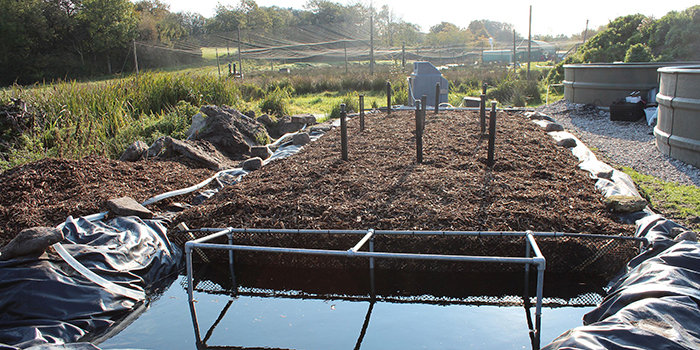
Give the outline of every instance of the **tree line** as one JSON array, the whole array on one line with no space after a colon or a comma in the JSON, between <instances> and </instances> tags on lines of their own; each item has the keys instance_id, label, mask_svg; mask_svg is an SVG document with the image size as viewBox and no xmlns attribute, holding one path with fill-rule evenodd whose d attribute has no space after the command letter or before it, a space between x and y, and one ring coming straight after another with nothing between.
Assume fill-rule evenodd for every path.
<instances>
[{"instance_id":1,"label":"tree line","mask_svg":"<svg viewBox=\"0 0 700 350\"><path fill-rule=\"evenodd\" d=\"M426 45L431 46L464 45L491 38L497 41L511 41L513 28L511 24L487 20L472 21L466 29L447 22L435 24L425 34L418 25L404 21L393 9L385 5L377 9L357 2L346 5L327 0L308 0L303 9L258 6L255 0L242 0L236 5L218 4L211 19L194 12L172 12L168 5L158 0L141 0L134 3L128 0L0 0L0 51L0 84L30 84L41 80L72 79L105 75L133 69L132 41L153 42L167 47L188 38L249 29L274 38L284 38L289 28L315 25L342 29L347 35L368 38L370 17L373 21L375 45L388 47Z\"/></svg>"}]
</instances>

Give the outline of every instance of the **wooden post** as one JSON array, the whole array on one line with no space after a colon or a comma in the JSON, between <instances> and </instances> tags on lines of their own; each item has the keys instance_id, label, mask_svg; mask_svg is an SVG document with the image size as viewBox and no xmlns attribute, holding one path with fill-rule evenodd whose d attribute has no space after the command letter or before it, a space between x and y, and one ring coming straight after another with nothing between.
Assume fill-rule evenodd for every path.
<instances>
[{"instance_id":1,"label":"wooden post","mask_svg":"<svg viewBox=\"0 0 700 350\"><path fill-rule=\"evenodd\" d=\"M415 103L416 107L415 115L416 131L415 129L416 144L416 161L418 164L422 164L422 140L423 124L422 126L423 120L422 115L423 111L421 107L421 101L416 99Z\"/></svg>"},{"instance_id":2,"label":"wooden post","mask_svg":"<svg viewBox=\"0 0 700 350\"><path fill-rule=\"evenodd\" d=\"M422 95L421 100L421 104L422 106L421 111L422 109L421 118L421 130L423 131L425 127L426 110L427 102L427 95Z\"/></svg>"},{"instance_id":3,"label":"wooden post","mask_svg":"<svg viewBox=\"0 0 700 350\"><path fill-rule=\"evenodd\" d=\"M440 91L440 82L436 83L435 92L435 99L434 114L438 114L439 112Z\"/></svg>"},{"instance_id":4,"label":"wooden post","mask_svg":"<svg viewBox=\"0 0 700 350\"><path fill-rule=\"evenodd\" d=\"M391 113L392 108L391 105L391 92L392 94L391 87L391 83L389 82L387 82L386 86L387 104L387 114L390 115Z\"/></svg>"},{"instance_id":5,"label":"wooden post","mask_svg":"<svg viewBox=\"0 0 700 350\"><path fill-rule=\"evenodd\" d=\"M486 126L485 125L486 111L485 113L486 107L486 96L487 84L483 82L482 87L482 93L480 97L481 101L480 102L480 127L482 137L484 135Z\"/></svg>"},{"instance_id":6,"label":"wooden post","mask_svg":"<svg viewBox=\"0 0 700 350\"><path fill-rule=\"evenodd\" d=\"M496 131L496 108L497 102L492 100L492 106L490 115L489 132L488 156L487 164L491 168L494 164L495 137Z\"/></svg>"},{"instance_id":7,"label":"wooden post","mask_svg":"<svg viewBox=\"0 0 700 350\"><path fill-rule=\"evenodd\" d=\"M364 117L365 116L364 111L364 95L359 95L359 106L360 112L359 110L360 116L360 130L361 132L364 131L365 126L365 122Z\"/></svg>"},{"instance_id":8,"label":"wooden post","mask_svg":"<svg viewBox=\"0 0 700 350\"><path fill-rule=\"evenodd\" d=\"M485 111L486 95L481 93L480 98L480 127L481 135L484 135L485 131Z\"/></svg>"},{"instance_id":9,"label":"wooden post","mask_svg":"<svg viewBox=\"0 0 700 350\"><path fill-rule=\"evenodd\" d=\"M341 146L342 160L347 161L348 159L348 148L347 131L346 110L346 106L344 103L340 105L340 110L341 132Z\"/></svg>"}]
</instances>

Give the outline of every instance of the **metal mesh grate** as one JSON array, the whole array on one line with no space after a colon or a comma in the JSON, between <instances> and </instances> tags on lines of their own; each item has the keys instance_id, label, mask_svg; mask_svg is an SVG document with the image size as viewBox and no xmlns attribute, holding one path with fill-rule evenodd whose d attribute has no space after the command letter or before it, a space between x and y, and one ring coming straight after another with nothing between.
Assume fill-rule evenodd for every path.
<instances>
[{"instance_id":1,"label":"metal mesh grate","mask_svg":"<svg viewBox=\"0 0 700 350\"><path fill-rule=\"evenodd\" d=\"M195 280L194 290L201 293L224 295L231 295L284 298L303 299L360 301L368 301L372 299L369 295L325 294L316 294L298 290L281 290L240 286L235 290L225 284L205 279ZM422 295L377 295L373 300L396 303L415 303L444 305L451 304L474 305L509 306L523 306L523 295L479 295L449 296L424 294ZM544 296L542 306L551 307L576 306L574 307L594 306L602 302L604 295L602 289L598 292L585 292L569 297ZM180 280L180 284L183 289L187 289L187 279L184 275ZM536 301L534 297L530 297L530 303L534 305Z\"/></svg>"}]
</instances>

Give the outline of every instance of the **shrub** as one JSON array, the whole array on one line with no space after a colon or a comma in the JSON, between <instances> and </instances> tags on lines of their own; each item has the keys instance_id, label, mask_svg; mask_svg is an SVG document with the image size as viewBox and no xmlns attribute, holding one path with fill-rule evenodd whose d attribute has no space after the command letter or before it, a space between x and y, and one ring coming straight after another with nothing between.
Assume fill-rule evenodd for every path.
<instances>
[{"instance_id":1,"label":"shrub","mask_svg":"<svg viewBox=\"0 0 700 350\"><path fill-rule=\"evenodd\" d=\"M631 46L627 51L625 55L624 62L648 62L652 61L653 57L650 49L646 45L641 43L636 44Z\"/></svg>"},{"instance_id":2,"label":"shrub","mask_svg":"<svg viewBox=\"0 0 700 350\"><path fill-rule=\"evenodd\" d=\"M260 103L260 110L265 113L277 116L283 116L288 114L289 94L286 90L280 89L278 86L273 92L267 93L264 99Z\"/></svg>"}]
</instances>

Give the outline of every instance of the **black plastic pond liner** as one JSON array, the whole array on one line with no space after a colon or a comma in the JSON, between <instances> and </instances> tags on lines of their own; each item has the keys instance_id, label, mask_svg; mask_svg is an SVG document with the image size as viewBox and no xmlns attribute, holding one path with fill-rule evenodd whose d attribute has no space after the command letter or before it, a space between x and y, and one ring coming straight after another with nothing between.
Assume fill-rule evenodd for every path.
<instances>
[{"instance_id":1,"label":"black plastic pond liner","mask_svg":"<svg viewBox=\"0 0 700 350\"><path fill-rule=\"evenodd\" d=\"M697 303L700 299L700 243L688 241L676 242L671 238L671 229L680 225L656 215L640 220L637 232L638 236L646 236L652 247L628 263L627 272L612 284L609 294L598 307L584 316L584 326L575 328L562 335L543 349L644 349L696 349L700 347L700 307Z\"/></svg>"},{"instance_id":2,"label":"black plastic pond liner","mask_svg":"<svg viewBox=\"0 0 700 350\"><path fill-rule=\"evenodd\" d=\"M95 222L69 217L63 227L65 240L59 244L81 264L100 277L91 279L69 264L58 254L56 245L40 256L22 257L0 263L0 348L21 349L44 345L59 345L72 342L89 342L109 332L126 320L132 312L143 308L147 295L159 288L170 284L177 276L182 258L181 250L171 243L166 235L166 229L159 220L144 220L134 217L116 218L105 223ZM101 277L108 288L95 283ZM121 288L126 288L130 293L120 293ZM80 348L91 344L74 344Z\"/></svg>"}]
</instances>

